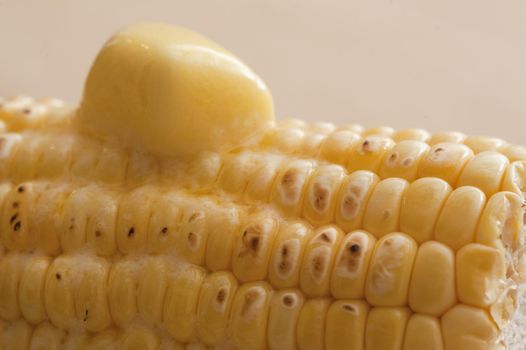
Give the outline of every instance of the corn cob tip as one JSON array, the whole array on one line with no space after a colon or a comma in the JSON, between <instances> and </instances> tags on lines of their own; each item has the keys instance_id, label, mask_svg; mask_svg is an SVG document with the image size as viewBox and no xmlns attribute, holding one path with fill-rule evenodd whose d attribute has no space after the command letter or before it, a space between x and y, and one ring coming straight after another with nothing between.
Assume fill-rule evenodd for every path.
<instances>
[{"instance_id":1,"label":"corn cob tip","mask_svg":"<svg viewBox=\"0 0 526 350\"><path fill-rule=\"evenodd\" d=\"M248 67L233 55L215 43L198 34L185 29L162 24L147 23L130 26L120 31L107 42L98 55L87 78L79 113L81 123L93 134L104 137L115 137L131 145L138 145L156 154L181 157L192 156L199 152L242 146L255 135L274 121L272 97L264 82Z\"/></svg>"}]
</instances>

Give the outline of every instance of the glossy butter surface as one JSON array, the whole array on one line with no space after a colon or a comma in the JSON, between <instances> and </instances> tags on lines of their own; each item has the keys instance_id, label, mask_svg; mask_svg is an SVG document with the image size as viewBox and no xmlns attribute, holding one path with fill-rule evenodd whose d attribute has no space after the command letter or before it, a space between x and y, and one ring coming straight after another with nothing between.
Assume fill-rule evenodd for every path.
<instances>
[{"instance_id":1,"label":"glossy butter surface","mask_svg":"<svg viewBox=\"0 0 526 350\"><path fill-rule=\"evenodd\" d=\"M183 157L192 156L202 151L215 151L243 145L264 128L272 124L274 117L272 97L263 81L238 59L223 48L200 35L185 29L161 24L148 23L135 25L124 29L109 40L100 52L88 76L79 112L81 124L92 134L102 138L116 138L121 142L139 146L157 155Z\"/></svg>"}]
</instances>

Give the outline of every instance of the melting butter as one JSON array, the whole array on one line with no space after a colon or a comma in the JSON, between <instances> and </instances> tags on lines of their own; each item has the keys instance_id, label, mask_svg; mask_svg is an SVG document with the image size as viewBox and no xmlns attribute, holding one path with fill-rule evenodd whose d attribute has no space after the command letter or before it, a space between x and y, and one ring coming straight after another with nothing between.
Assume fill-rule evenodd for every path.
<instances>
[{"instance_id":1,"label":"melting butter","mask_svg":"<svg viewBox=\"0 0 526 350\"><path fill-rule=\"evenodd\" d=\"M78 113L80 125L91 134L103 138L112 138L132 146L142 147L155 154L162 156L191 157L203 151L216 151L241 146L274 122L273 100L264 82L248 67L233 55L215 43L192 31L163 24L148 23L128 27L114 35L101 50L92 67L86 82L82 101Z\"/></svg>"}]
</instances>

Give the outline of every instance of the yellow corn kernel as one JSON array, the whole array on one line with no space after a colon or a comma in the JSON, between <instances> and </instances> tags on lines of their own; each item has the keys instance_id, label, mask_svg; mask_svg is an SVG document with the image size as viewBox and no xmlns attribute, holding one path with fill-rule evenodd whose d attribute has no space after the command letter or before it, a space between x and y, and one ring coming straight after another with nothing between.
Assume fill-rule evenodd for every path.
<instances>
[{"instance_id":1,"label":"yellow corn kernel","mask_svg":"<svg viewBox=\"0 0 526 350\"><path fill-rule=\"evenodd\" d=\"M429 145L433 145L441 143L462 143L466 137L467 136L459 132L440 132L432 135L428 141Z\"/></svg>"},{"instance_id":2,"label":"yellow corn kernel","mask_svg":"<svg viewBox=\"0 0 526 350\"><path fill-rule=\"evenodd\" d=\"M144 250L147 242L147 236L149 220L151 215L151 207L153 195L153 191L151 187L145 185L123 195L120 199L116 228L116 240L119 251L123 253L130 253Z\"/></svg>"},{"instance_id":3,"label":"yellow corn kernel","mask_svg":"<svg viewBox=\"0 0 526 350\"><path fill-rule=\"evenodd\" d=\"M378 175L368 171L356 171L343 179L339 192L336 199L335 218L336 223L345 231L355 230L361 228L364 214L371 194L379 181Z\"/></svg>"},{"instance_id":4,"label":"yellow corn kernel","mask_svg":"<svg viewBox=\"0 0 526 350\"><path fill-rule=\"evenodd\" d=\"M444 348L441 330L440 321L436 318L430 316L419 314L413 314L410 318L407 324L403 350L443 350Z\"/></svg>"},{"instance_id":5,"label":"yellow corn kernel","mask_svg":"<svg viewBox=\"0 0 526 350\"><path fill-rule=\"evenodd\" d=\"M93 200L93 190L89 187L82 187L72 191L64 203L62 210L62 219L60 229L60 239L62 248L66 252L71 252L79 249L84 246L87 240L86 233L86 228L89 217L90 217L89 208Z\"/></svg>"},{"instance_id":6,"label":"yellow corn kernel","mask_svg":"<svg viewBox=\"0 0 526 350\"><path fill-rule=\"evenodd\" d=\"M16 149L16 152L14 153L10 163L10 176L16 184L18 183L30 180L35 178L40 150L39 145L38 135L29 134L24 136Z\"/></svg>"},{"instance_id":7,"label":"yellow corn kernel","mask_svg":"<svg viewBox=\"0 0 526 350\"><path fill-rule=\"evenodd\" d=\"M50 258L43 256L30 258L21 276L20 283L18 287L19 303L22 314L25 319L34 324L37 324L43 321L47 318L44 303L44 285L46 277L46 274L51 262Z\"/></svg>"},{"instance_id":8,"label":"yellow corn kernel","mask_svg":"<svg viewBox=\"0 0 526 350\"><path fill-rule=\"evenodd\" d=\"M265 163L261 165L261 167L257 169L253 175L248 181L245 191L245 197L250 200L258 200L266 202L269 200L271 191L274 181L283 165L283 157L279 155L273 155L268 157Z\"/></svg>"},{"instance_id":9,"label":"yellow corn kernel","mask_svg":"<svg viewBox=\"0 0 526 350\"><path fill-rule=\"evenodd\" d=\"M162 338L158 350L185 350L185 346L182 344L170 338Z\"/></svg>"},{"instance_id":10,"label":"yellow corn kernel","mask_svg":"<svg viewBox=\"0 0 526 350\"><path fill-rule=\"evenodd\" d=\"M26 267L26 261L23 256L16 254L7 254L1 258L0 263L0 318L5 320L12 321L18 319L21 313L19 305L19 286L21 278Z\"/></svg>"},{"instance_id":11,"label":"yellow corn kernel","mask_svg":"<svg viewBox=\"0 0 526 350\"><path fill-rule=\"evenodd\" d=\"M513 145L507 144L509 145L504 145L499 148L499 152L506 156L510 161L510 162L521 161L526 161L526 148L525 146L517 145Z\"/></svg>"},{"instance_id":12,"label":"yellow corn kernel","mask_svg":"<svg viewBox=\"0 0 526 350\"><path fill-rule=\"evenodd\" d=\"M136 298L138 312L142 320L152 324L158 324L162 320L163 312L163 302L166 292L168 276L167 259L163 256L152 256L143 259L141 270L138 276L136 291L137 299Z\"/></svg>"},{"instance_id":13,"label":"yellow corn kernel","mask_svg":"<svg viewBox=\"0 0 526 350\"><path fill-rule=\"evenodd\" d=\"M486 198L483 192L475 187L466 186L460 187L453 191L447 200L441 212L436 224L434 236L436 240L446 244L455 250L459 249L465 245L475 240L475 231L486 202Z\"/></svg>"},{"instance_id":14,"label":"yellow corn kernel","mask_svg":"<svg viewBox=\"0 0 526 350\"><path fill-rule=\"evenodd\" d=\"M4 199L4 204L0 234L3 245L8 249L22 251L31 249L35 245L36 237L32 234L32 230L29 226L30 209L37 198L40 191L31 183L24 183L10 189Z\"/></svg>"},{"instance_id":15,"label":"yellow corn kernel","mask_svg":"<svg viewBox=\"0 0 526 350\"><path fill-rule=\"evenodd\" d=\"M379 176L382 178L399 177L412 182L417 176L419 164L422 158L426 156L430 148L427 143L420 141L408 140L397 143L386 155L379 169Z\"/></svg>"},{"instance_id":16,"label":"yellow corn kernel","mask_svg":"<svg viewBox=\"0 0 526 350\"><path fill-rule=\"evenodd\" d=\"M116 331L112 330L101 332L83 341L81 340L84 344L84 346L78 348L85 350L121 350L122 342L122 338L126 337L127 333L123 337L119 337L119 335Z\"/></svg>"},{"instance_id":17,"label":"yellow corn kernel","mask_svg":"<svg viewBox=\"0 0 526 350\"><path fill-rule=\"evenodd\" d=\"M333 350L359 350L364 349L365 341L365 335L367 315L369 311L369 306L363 301L340 300L332 303L327 312L326 320L325 341L325 348Z\"/></svg>"},{"instance_id":18,"label":"yellow corn kernel","mask_svg":"<svg viewBox=\"0 0 526 350\"><path fill-rule=\"evenodd\" d=\"M128 155L126 151L119 148L109 146L107 147L103 147L101 152L98 156L99 158L95 170L96 178L104 182L111 184L121 184L125 183L128 163Z\"/></svg>"},{"instance_id":19,"label":"yellow corn kernel","mask_svg":"<svg viewBox=\"0 0 526 350\"><path fill-rule=\"evenodd\" d=\"M266 157L260 154L256 154L247 152L231 155L225 159L219 178L220 187L224 190L232 193L241 194L244 192L248 182L253 177L256 172L266 161Z\"/></svg>"},{"instance_id":20,"label":"yellow corn kernel","mask_svg":"<svg viewBox=\"0 0 526 350\"><path fill-rule=\"evenodd\" d=\"M305 252L302 260L300 272L300 282L301 290L307 295L311 297L322 296L328 295L330 288L330 281L331 273L334 262L335 256L343 235L341 230L335 226L324 226L314 231L305 249Z\"/></svg>"},{"instance_id":21,"label":"yellow corn kernel","mask_svg":"<svg viewBox=\"0 0 526 350\"><path fill-rule=\"evenodd\" d=\"M81 320L87 331L94 332L101 331L110 326L112 323L109 307L107 301L108 289L107 284L110 267L109 263L104 259L95 257L91 257L87 259L80 258L73 262L74 275L71 276L72 288L74 292L73 296L77 320Z\"/></svg>"},{"instance_id":22,"label":"yellow corn kernel","mask_svg":"<svg viewBox=\"0 0 526 350\"><path fill-rule=\"evenodd\" d=\"M305 188L313 169L313 164L311 161L303 160L296 160L285 166L278 175L275 180L271 193L271 202L277 206L284 213L289 216L299 216L302 210L302 206L305 192Z\"/></svg>"},{"instance_id":23,"label":"yellow corn kernel","mask_svg":"<svg viewBox=\"0 0 526 350\"><path fill-rule=\"evenodd\" d=\"M335 207L336 205L336 197L342 180L345 174L345 170L339 166L333 165L325 165L317 168L314 172L307 185L303 208L303 215L308 221L314 225L321 225L329 223L333 221Z\"/></svg>"},{"instance_id":24,"label":"yellow corn kernel","mask_svg":"<svg viewBox=\"0 0 526 350\"><path fill-rule=\"evenodd\" d=\"M274 350L295 350L297 342L296 331L299 315L304 303L304 298L301 292L297 290L284 290L276 293L272 296L270 307L267 331L267 344L269 349Z\"/></svg>"},{"instance_id":25,"label":"yellow corn kernel","mask_svg":"<svg viewBox=\"0 0 526 350\"><path fill-rule=\"evenodd\" d=\"M501 292L502 283L506 278L506 271L503 252L496 249L475 243L467 245L458 251L456 259L456 280L458 297L461 302L467 304L480 307L488 307L494 302Z\"/></svg>"},{"instance_id":26,"label":"yellow corn kernel","mask_svg":"<svg viewBox=\"0 0 526 350\"><path fill-rule=\"evenodd\" d=\"M279 231L275 240L269 264L269 270L268 277L272 286L279 289L290 288L298 285L301 263L307 241L311 233L311 228L300 222L283 222L280 226Z\"/></svg>"},{"instance_id":27,"label":"yellow corn kernel","mask_svg":"<svg viewBox=\"0 0 526 350\"><path fill-rule=\"evenodd\" d=\"M192 341L196 335L196 319L197 305L201 286L205 276L205 271L201 268L191 265L181 266L176 270L172 272L169 279L164 301L163 312L163 319L164 325L169 334L178 341L185 342Z\"/></svg>"},{"instance_id":28,"label":"yellow corn kernel","mask_svg":"<svg viewBox=\"0 0 526 350\"><path fill-rule=\"evenodd\" d=\"M370 263L366 281L365 294L367 301L374 306L402 306L407 303L407 299L409 286L413 265L417 251L417 244L413 239L406 235L399 233L392 233L381 238L376 244Z\"/></svg>"},{"instance_id":29,"label":"yellow corn kernel","mask_svg":"<svg viewBox=\"0 0 526 350\"><path fill-rule=\"evenodd\" d=\"M441 319L442 334L444 341L445 349L450 350L489 350L493 349L493 345L497 341L498 333L498 329L491 319L489 314L484 310L466 305L458 304L448 311Z\"/></svg>"},{"instance_id":30,"label":"yellow corn kernel","mask_svg":"<svg viewBox=\"0 0 526 350\"><path fill-rule=\"evenodd\" d=\"M209 152L204 152L191 159L186 166L185 175L181 182L182 187L194 190L199 190L210 189L216 182L223 164L223 160L220 154ZM148 181L155 181L155 178Z\"/></svg>"},{"instance_id":31,"label":"yellow corn kernel","mask_svg":"<svg viewBox=\"0 0 526 350\"><path fill-rule=\"evenodd\" d=\"M400 213L400 230L413 238L420 244L432 239L435 225L441 210L450 194L452 190L450 185L443 180L436 178L421 178L410 184L404 196Z\"/></svg>"},{"instance_id":32,"label":"yellow corn kernel","mask_svg":"<svg viewBox=\"0 0 526 350\"><path fill-rule=\"evenodd\" d=\"M73 145L71 152L71 162L69 172L76 177L86 180L96 178L97 174L97 167L102 149L102 144L98 141L92 138L82 137L78 137Z\"/></svg>"},{"instance_id":33,"label":"yellow corn kernel","mask_svg":"<svg viewBox=\"0 0 526 350\"><path fill-rule=\"evenodd\" d=\"M325 344L326 320L326 315L331 303L330 299L320 298L316 298L312 299L309 299L304 303L299 314L297 326L297 340L298 348L302 350L312 350L323 349Z\"/></svg>"},{"instance_id":34,"label":"yellow corn kernel","mask_svg":"<svg viewBox=\"0 0 526 350\"><path fill-rule=\"evenodd\" d=\"M273 148L279 151L284 153L293 154L297 153L301 148L305 138L305 131L301 129L292 127L292 128L276 128L265 143L269 145Z\"/></svg>"},{"instance_id":35,"label":"yellow corn kernel","mask_svg":"<svg viewBox=\"0 0 526 350\"><path fill-rule=\"evenodd\" d=\"M267 329L267 325L271 295L271 289L269 285L263 282L253 282L242 285L236 293L233 301L230 322L231 341L235 349L266 349Z\"/></svg>"},{"instance_id":36,"label":"yellow corn kernel","mask_svg":"<svg viewBox=\"0 0 526 350\"><path fill-rule=\"evenodd\" d=\"M320 156L324 159L332 163L345 165L349 159L352 149L361 141L361 137L357 134L348 130L342 130L330 133L321 145L320 152Z\"/></svg>"},{"instance_id":37,"label":"yellow corn kernel","mask_svg":"<svg viewBox=\"0 0 526 350\"><path fill-rule=\"evenodd\" d=\"M128 328L122 336L122 344L120 349L125 350L157 350L159 346L159 340L155 333L148 329L142 328Z\"/></svg>"},{"instance_id":38,"label":"yellow corn kernel","mask_svg":"<svg viewBox=\"0 0 526 350\"><path fill-rule=\"evenodd\" d=\"M89 217L86 226L86 237L88 244L92 246L97 254L103 256L112 256L116 251L116 235L115 237L118 207L118 195L111 191L100 188L94 188L90 200L91 205L88 209Z\"/></svg>"},{"instance_id":39,"label":"yellow corn kernel","mask_svg":"<svg viewBox=\"0 0 526 350\"><path fill-rule=\"evenodd\" d=\"M376 240L371 234L363 231L355 231L349 233L344 237L337 253L331 277L331 294L338 299L363 299L365 283L371 257L375 246Z\"/></svg>"},{"instance_id":40,"label":"yellow corn kernel","mask_svg":"<svg viewBox=\"0 0 526 350\"><path fill-rule=\"evenodd\" d=\"M66 175L72 160L70 156L75 139L75 137L68 133L50 133L40 138L40 144L41 152L38 163L36 173L39 178L57 178Z\"/></svg>"},{"instance_id":41,"label":"yellow corn kernel","mask_svg":"<svg viewBox=\"0 0 526 350\"><path fill-rule=\"evenodd\" d=\"M409 305L413 311L434 316L440 316L452 306L454 305L456 300L455 279L455 254L449 247L441 243L433 241L429 241L421 245L418 250L414 263L409 290Z\"/></svg>"},{"instance_id":42,"label":"yellow corn kernel","mask_svg":"<svg viewBox=\"0 0 526 350\"><path fill-rule=\"evenodd\" d=\"M349 156L349 160L347 164L347 169L351 172L359 170L368 170L376 173L378 170L383 160L385 155L395 144L390 138L377 135L368 136L364 135L363 141L359 144L355 146Z\"/></svg>"},{"instance_id":43,"label":"yellow corn kernel","mask_svg":"<svg viewBox=\"0 0 526 350\"><path fill-rule=\"evenodd\" d=\"M197 329L199 337L204 343L210 346L215 346L220 344L226 340L226 332L231 309L234 296L238 287L237 281L231 273L227 272L215 272L206 277L201 288L197 308Z\"/></svg>"},{"instance_id":44,"label":"yellow corn kernel","mask_svg":"<svg viewBox=\"0 0 526 350\"><path fill-rule=\"evenodd\" d=\"M320 152L321 146L326 139L328 135L312 132L307 132L304 140L301 152L302 155L308 157L317 158Z\"/></svg>"},{"instance_id":45,"label":"yellow corn kernel","mask_svg":"<svg viewBox=\"0 0 526 350\"><path fill-rule=\"evenodd\" d=\"M117 261L112 265L108 281L108 301L112 317L115 323L120 327L124 327L133 321L137 314L136 290L137 282L140 271L140 264L132 258L125 258Z\"/></svg>"},{"instance_id":46,"label":"yellow corn kernel","mask_svg":"<svg viewBox=\"0 0 526 350\"><path fill-rule=\"evenodd\" d=\"M405 129L398 131L393 134L393 139L396 143L397 142L408 140L412 140L416 141L427 142L431 136L430 135L426 130L415 128L408 128L410 129Z\"/></svg>"},{"instance_id":47,"label":"yellow corn kernel","mask_svg":"<svg viewBox=\"0 0 526 350\"><path fill-rule=\"evenodd\" d=\"M369 128L363 131L363 135L365 136L374 135L380 135L386 137L392 137L395 132L395 131L392 127L384 126L381 126L377 127Z\"/></svg>"},{"instance_id":48,"label":"yellow corn kernel","mask_svg":"<svg viewBox=\"0 0 526 350\"><path fill-rule=\"evenodd\" d=\"M477 229L476 236L476 242L500 249L517 249L520 243L520 233L524 222L522 204L523 206L523 198L515 193L509 192L500 192L493 195L488 201L480 219Z\"/></svg>"},{"instance_id":49,"label":"yellow corn kernel","mask_svg":"<svg viewBox=\"0 0 526 350\"><path fill-rule=\"evenodd\" d=\"M452 186L456 186L458 179L467 163L474 157L472 150L463 144L451 143L439 143L432 146L430 150L424 158L420 162L418 174L418 177L437 177L446 181Z\"/></svg>"},{"instance_id":50,"label":"yellow corn kernel","mask_svg":"<svg viewBox=\"0 0 526 350\"><path fill-rule=\"evenodd\" d=\"M16 153L16 149L22 140L22 136L20 134L12 133L9 133L0 135L0 176L5 179L11 171L10 166L11 160Z\"/></svg>"},{"instance_id":51,"label":"yellow corn kernel","mask_svg":"<svg viewBox=\"0 0 526 350\"><path fill-rule=\"evenodd\" d=\"M526 198L526 161L517 161L510 164L503 180L502 187L502 191L510 191L522 196L524 198Z\"/></svg>"},{"instance_id":52,"label":"yellow corn kernel","mask_svg":"<svg viewBox=\"0 0 526 350\"><path fill-rule=\"evenodd\" d=\"M334 132L336 128L334 124L327 122L310 122L312 123L307 123L307 126L308 130L324 134L328 134Z\"/></svg>"},{"instance_id":53,"label":"yellow corn kernel","mask_svg":"<svg viewBox=\"0 0 526 350\"><path fill-rule=\"evenodd\" d=\"M42 192L34 204L32 211L32 222L31 226L38 241L37 245L41 249L43 253L54 256L58 255L62 250L60 242L60 236L62 221L61 210L66 199L69 195L71 190L69 185L55 186L47 188Z\"/></svg>"},{"instance_id":54,"label":"yellow corn kernel","mask_svg":"<svg viewBox=\"0 0 526 350\"><path fill-rule=\"evenodd\" d=\"M397 308L375 307L377 308L372 308L368 315L365 336L365 350L395 350L402 349L406 325L410 316L410 311L406 308Z\"/></svg>"},{"instance_id":55,"label":"yellow corn kernel","mask_svg":"<svg viewBox=\"0 0 526 350\"><path fill-rule=\"evenodd\" d=\"M210 202L204 200L200 201L182 201L183 208L181 221L178 224L177 231L175 235L175 250L181 258L190 263L198 265L203 265L205 260L206 247L208 236L208 214L213 206Z\"/></svg>"},{"instance_id":56,"label":"yellow corn kernel","mask_svg":"<svg viewBox=\"0 0 526 350\"><path fill-rule=\"evenodd\" d=\"M72 329L76 322L74 291L74 284L76 275L75 266L78 261L72 257L64 255L57 258L53 261L48 269L44 286L44 304L47 315L52 324L63 329Z\"/></svg>"},{"instance_id":57,"label":"yellow corn kernel","mask_svg":"<svg viewBox=\"0 0 526 350\"><path fill-rule=\"evenodd\" d=\"M208 219L209 231L206 249L205 262L208 269L212 271L227 270L231 269L231 262L236 235L235 233L240 231L240 216L242 215L238 209L228 207L218 207L214 210L210 210Z\"/></svg>"},{"instance_id":58,"label":"yellow corn kernel","mask_svg":"<svg viewBox=\"0 0 526 350\"><path fill-rule=\"evenodd\" d=\"M152 209L147 232L147 248L148 252L157 253L164 253L173 250L176 244L176 236L178 228L178 224L181 220L182 211L181 208L182 203L179 197L176 193L169 193L159 194L161 193L155 195L152 201Z\"/></svg>"},{"instance_id":59,"label":"yellow corn kernel","mask_svg":"<svg viewBox=\"0 0 526 350\"><path fill-rule=\"evenodd\" d=\"M489 197L500 190L501 183L505 173L509 165L509 160L501 154L496 152L483 152L478 154L466 165L461 174L458 182L458 186L473 186L480 189Z\"/></svg>"},{"instance_id":60,"label":"yellow corn kernel","mask_svg":"<svg viewBox=\"0 0 526 350\"><path fill-rule=\"evenodd\" d=\"M265 279L268 273L269 262L278 227L277 222L273 218L261 216L247 218L247 223L237 235L234 245L232 260L232 270L237 279L243 282L255 281Z\"/></svg>"},{"instance_id":61,"label":"yellow corn kernel","mask_svg":"<svg viewBox=\"0 0 526 350\"><path fill-rule=\"evenodd\" d=\"M481 136L471 135L473 136L467 136L463 142L466 145L472 149L475 154L487 151L496 151L505 145L504 141L500 139L491 137Z\"/></svg>"},{"instance_id":62,"label":"yellow corn kernel","mask_svg":"<svg viewBox=\"0 0 526 350\"><path fill-rule=\"evenodd\" d=\"M65 336L65 332L53 326L47 322L43 322L36 327L35 328L31 336L29 347L30 350L59 350L63 348L62 346Z\"/></svg>"},{"instance_id":63,"label":"yellow corn kernel","mask_svg":"<svg viewBox=\"0 0 526 350\"><path fill-rule=\"evenodd\" d=\"M33 328L26 322L22 319L18 319L20 320L15 321L6 327L3 338L5 344L0 344L3 349L10 350L26 350L29 348L29 344L33 330Z\"/></svg>"},{"instance_id":64,"label":"yellow corn kernel","mask_svg":"<svg viewBox=\"0 0 526 350\"><path fill-rule=\"evenodd\" d=\"M400 207L405 193L409 185L407 181L399 178L389 178L379 182L370 196L364 216L363 223L363 228L379 238L389 233L394 232L399 230Z\"/></svg>"}]
</instances>

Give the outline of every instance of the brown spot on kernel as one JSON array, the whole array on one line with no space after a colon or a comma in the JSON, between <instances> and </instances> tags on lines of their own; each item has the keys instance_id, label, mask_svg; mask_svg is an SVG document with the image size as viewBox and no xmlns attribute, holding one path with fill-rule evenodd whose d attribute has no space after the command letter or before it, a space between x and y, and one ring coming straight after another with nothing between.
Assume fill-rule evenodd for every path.
<instances>
[{"instance_id":1,"label":"brown spot on kernel","mask_svg":"<svg viewBox=\"0 0 526 350\"><path fill-rule=\"evenodd\" d=\"M261 224L257 224L247 228L243 233L242 241L243 245L243 249L241 255L245 253L257 254L260 248L261 244L261 240L263 233L264 228Z\"/></svg>"},{"instance_id":2,"label":"brown spot on kernel","mask_svg":"<svg viewBox=\"0 0 526 350\"><path fill-rule=\"evenodd\" d=\"M361 249L361 248L359 244L352 244L349 248L352 253L359 253Z\"/></svg>"},{"instance_id":3,"label":"brown spot on kernel","mask_svg":"<svg viewBox=\"0 0 526 350\"><path fill-rule=\"evenodd\" d=\"M325 210L328 204L328 198L330 194L330 191L324 186L318 183L315 183L314 188L314 206L318 211L322 211Z\"/></svg>"},{"instance_id":4,"label":"brown spot on kernel","mask_svg":"<svg viewBox=\"0 0 526 350\"><path fill-rule=\"evenodd\" d=\"M197 243L197 236L196 234L192 232L188 232L187 237L187 239L189 243L191 246L195 246Z\"/></svg>"},{"instance_id":5,"label":"brown spot on kernel","mask_svg":"<svg viewBox=\"0 0 526 350\"><path fill-rule=\"evenodd\" d=\"M14 224L12 223L17 219L19 214L17 213L15 213L10 219L10 224Z\"/></svg>"},{"instance_id":6,"label":"brown spot on kernel","mask_svg":"<svg viewBox=\"0 0 526 350\"><path fill-rule=\"evenodd\" d=\"M398 153L394 152L389 156L388 161L388 162L392 164L392 163L396 162L396 161L398 158Z\"/></svg>"},{"instance_id":7,"label":"brown spot on kernel","mask_svg":"<svg viewBox=\"0 0 526 350\"><path fill-rule=\"evenodd\" d=\"M284 256L284 258L288 256L289 251L287 246L285 245L284 244L281 250L281 254L283 258Z\"/></svg>"},{"instance_id":8,"label":"brown spot on kernel","mask_svg":"<svg viewBox=\"0 0 526 350\"><path fill-rule=\"evenodd\" d=\"M25 191L25 187L23 186L19 186L17 189L17 190L19 193L23 193Z\"/></svg>"},{"instance_id":9,"label":"brown spot on kernel","mask_svg":"<svg viewBox=\"0 0 526 350\"><path fill-rule=\"evenodd\" d=\"M391 216L391 211L389 209L385 209L382 214L382 219L384 220L388 220Z\"/></svg>"},{"instance_id":10,"label":"brown spot on kernel","mask_svg":"<svg viewBox=\"0 0 526 350\"><path fill-rule=\"evenodd\" d=\"M282 185L287 186L291 185L292 184L296 181L296 177L297 177L295 172L293 169L289 169L284 175L282 179Z\"/></svg>"},{"instance_id":11,"label":"brown spot on kernel","mask_svg":"<svg viewBox=\"0 0 526 350\"><path fill-rule=\"evenodd\" d=\"M88 316L89 312L87 308L85 311L85 312L83 320L85 323L88 319Z\"/></svg>"},{"instance_id":12,"label":"brown spot on kernel","mask_svg":"<svg viewBox=\"0 0 526 350\"><path fill-rule=\"evenodd\" d=\"M332 240L330 236L327 232L324 232L319 236L322 241L328 243L332 243Z\"/></svg>"},{"instance_id":13,"label":"brown spot on kernel","mask_svg":"<svg viewBox=\"0 0 526 350\"><path fill-rule=\"evenodd\" d=\"M221 288L218 292L216 297L216 301L221 304L225 301L227 294L226 290L223 288Z\"/></svg>"},{"instance_id":14,"label":"brown spot on kernel","mask_svg":"<svg viewBox=\"0 0 526 350\"><path fill-rule=\"evenodd\" d=\"M282 299L283 305L290 307L294 306L295 302L295 298L294 296L290 294L285 294Z\"/></svg>"},{"instance_id":15,"label":"brown spot on kernel","mask_svg":"<svg viewBox=\"0 0 526 350\"><path fill-rule=\"evenodd\" d=\"M279 263L278 267L281 272L286 272L289 268L290 265L284 260L283 260Z\"/></svg>"},{"instance_id":16,"label":"brown spot on kernel","mask_svg":"<svg viewBox=\"0 0 526 350\"><path fill-rule=\"evenodd\" d=\"M244 301L241 313L242 315L246 315L250 310L250 309L255 302L259 299L260 295L260 293L256 290L252 290L248 291L244 298Z\"/></svg>"},{"instance_id":17,"label":"brown spot on kernel","mask_svg":"<svg viewBox=\"0 0 526 350\"><path fill-rule=\"evenodd\" d=\"M402 164L404 167L409 167L413 162L413 158L410 157L403 160Z\"/></svg>"},{"instance_id":18,"label":"brown spot on kernel","mask_svg":"<svg viewBox=\"0 0 526 350\"><path fill-rule=\"evenodd\" d=\"M315 256L312 261L312 265L313 269L316 274L320 274L323 270L324 264L324 259L320 256Z\"/></svg>"},{"instance_id":19,"label":"brown spot on kernel","mask_svg":"<svg viewBox=\"0 0 526 350\"><path fill-rule=\"evenodd\" d=\"M437 147L434 151L434 153L439 153L444 151L445 149L441 147Z\"/></svg>"},{"instance_id":20,"label":"brown spot on kernel","mask_svg":"<svg viewBox=\"0 0 526 350\"><path fill-rule=\"evenodd\" d=\"M96 230L95 232L95 236L97 237L100 237L102 234L100 230Z\"/></svg>"},{"instance_id":21,"label":"brown spot on kernel","mask_svg":"<svg viewBox=\"0 0 526 350\"><path fill-rule=\"evenodd\" d=\"M22 113L27 115L28 114L32 113L31 112L31 109L30 108L26 108L22 110Z\"/></svg>"},{"instance_id":22,"label":"brown spot on kernel","mask_svg":"<svg viewBox=\"0 0 526 350\"><path fill-rule=\"evenodd\" d=\"M70 231L74 229L75 227L75 218L73 217L71 218L70 219L70 226L68 228Z\"/></svg>"},{"instance_id":23,"label":"brown spot on kernel","mask_svg":"<svg viewBox=\"0 0 526 350\"><path fill-rule=\"evenodd\" d=\"M130 238L134 236L135 235L135 231L134 227L131 227L128 231L127 237L128 236Z\"/></svg>"},{"instance_id":24,"label":"brown spot on kernel","mask_svg":"<svg viewBox=\"0 0 526 350\"><path fill-rule=\"evenodd\" d=\"M19 221L17 221L14 225L13 227L14 231L19 231L21 228L21 222Z\"/></svg>"},{"instance_id":25,"label":"brown spot on kernel","mask_svg":"<svg viewBox=\"0 0 526 350\"><path fill-rule=\"evenodd\" d=\"M168 232L168 228L167 227L163 227L160 232L163 234L166 234Z\"/></svg>"},{"instance_id":26,"label":"brown spot on kernel","mask_svg":"<svg viewBox=\"0 0 526 350\"><path fill-rule=\"evenodd\" d=\"M203 213L197 212L195 213L194 213L189 217L188 222L190 223L196 221L197 219L202 217L203 215L201 214Z\"/></svg>"},{"instance_id":27,"label":"brown spot on kernel","mask_svg":"<svg viewBox=\"0 0 526 350\"><path fill-rule=\"evenodd\" d=\"M14 209L18 208L19 204L18 202L13 202L12 207L12 208L16 208Z\"/></svg>"},{"instance_id":28,"label":"brown spot on kernel","mask_svg":"<svg viewBox=\"0 0 526 350\"><path fill-rule=\"evenodd\" d=\"M349 304L344 304L343 303L342 308L345 310L349 312L354 313L356 312L356 310L354 306Z\"/></svg>"},{"instance_id":29,"label":"brown spot on kernel","mask_svg":"<svg viewBox=\"0 0 526 350\"><path fill-rule=\"evenodd\" d=\"M55 274L56 280L61 280L61 274L60 273L57 273Z\"/></svg>"},{"instance_id":30,"label":"brown spot on kernel","mask_svg":"<svg viewBox=\"0 0 526 350\"><path fill-rule=\"evenodd\" d=\"M367 139L362 143L361 149L363 153L368 153L372 151L372 148L371 141Z\"/></svg>"}]
</instances>

